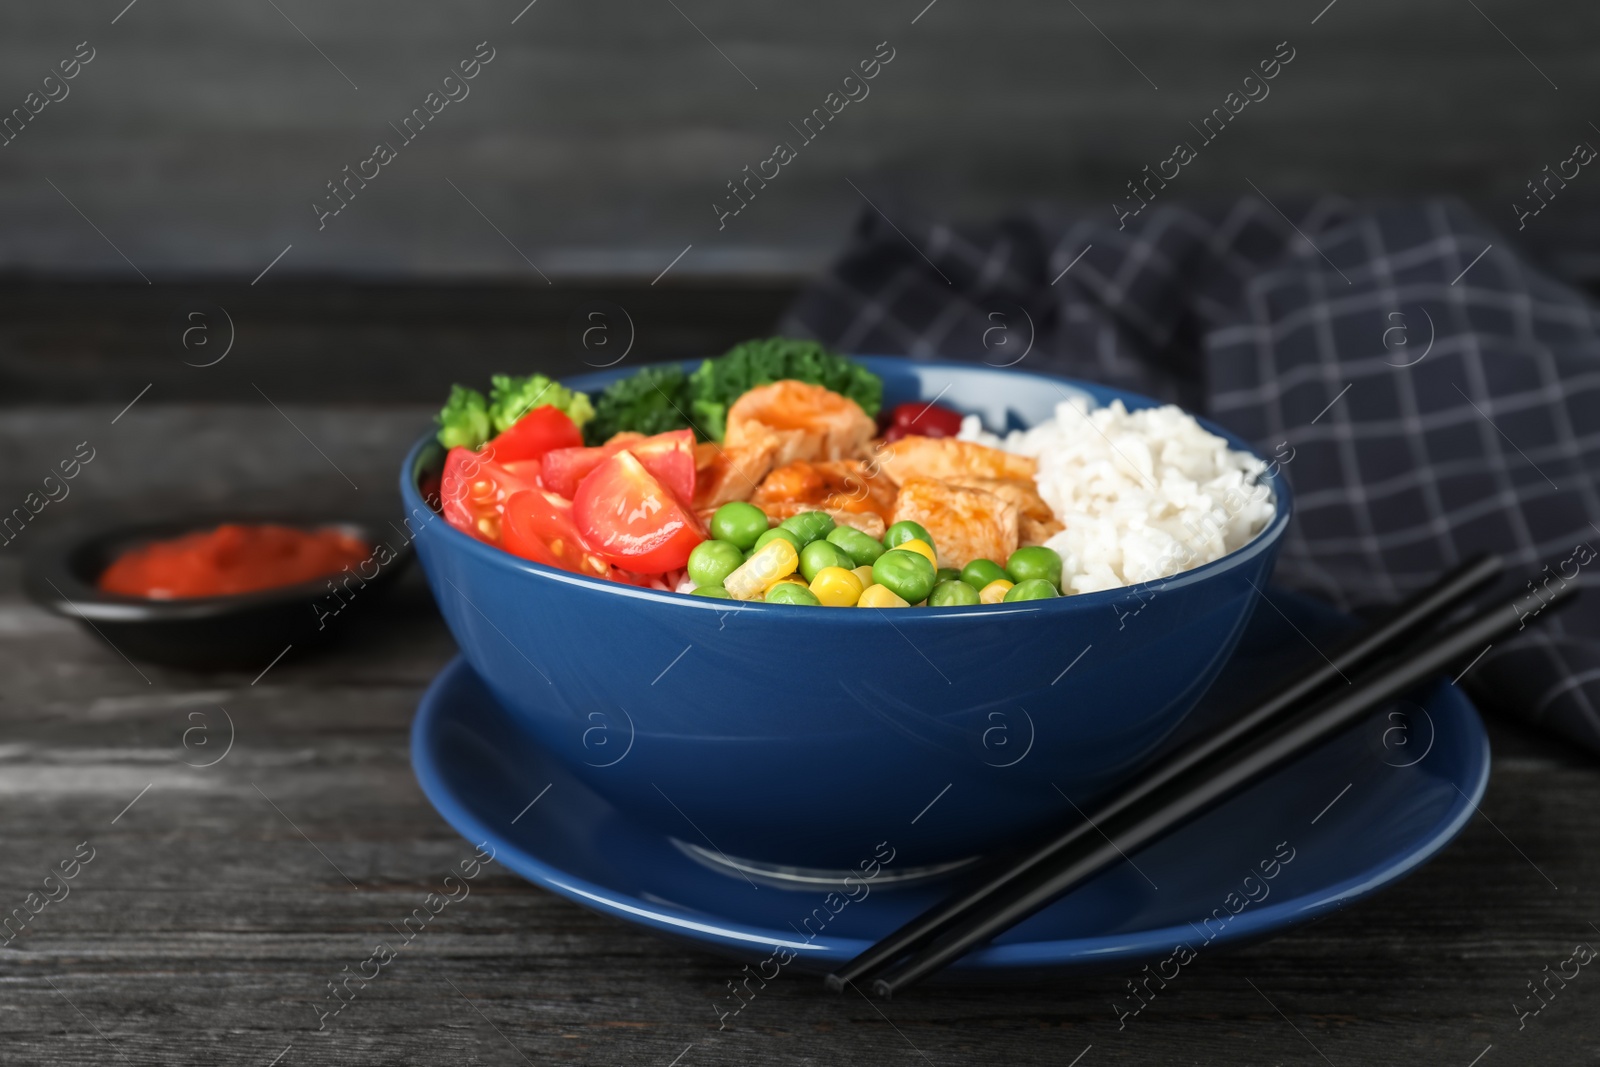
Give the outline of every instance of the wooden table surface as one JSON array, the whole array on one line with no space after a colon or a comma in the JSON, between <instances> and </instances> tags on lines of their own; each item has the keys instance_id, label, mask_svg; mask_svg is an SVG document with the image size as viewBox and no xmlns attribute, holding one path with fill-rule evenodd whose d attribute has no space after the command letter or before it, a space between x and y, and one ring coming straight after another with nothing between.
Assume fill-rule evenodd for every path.
<instances>
[{"instance_id":1,"label":"wooden table surface","mask_svg":"<svg viewBox=\"0 0 1600 1067\"><path fill-rule=\"evenodd\" d=\"M407 730L421 690L455 650L414 573L381 616L326 656L285 659L266 673L196 674L131 663L72 623L41 612L21 595L23 538L51 539L73 521L218 503L318 503L367 512L392 506L391 480L404 444L426 425L422 409L166 405L152 397L117 417L119 405L23 409L0 413L0 501L6 508L79 440L98 450L74 489L0 555L0 911L20 906L57 864L94 850L61 900L46 905L0 953L0 1062L23 1064L615 1064L696 1067L706 1064L1440 1064L1453 1066L1600 1062L1600 972L1585 969L1520 1030L1514 1003L1581 943L1600 945L1600 777L1593 759L1493 721L1494 772L1482 813L1436 861L1381 895L1265 944L1204 957L1123 1031L1116 1027L1117 976L1021 986L925 988L887 1004L831 995L806 976L778 980L721 1032L713 1008L734 968L556 898L491 863L468 899L447 910L322 1034L317 1016L330 980L357 962L472 849L428 805L411 775ZM227 732L219 707L235 724L231 751L207 768ZM184 732L199 725L218 743L206 750Z\"/></svg>"}]
</instances>

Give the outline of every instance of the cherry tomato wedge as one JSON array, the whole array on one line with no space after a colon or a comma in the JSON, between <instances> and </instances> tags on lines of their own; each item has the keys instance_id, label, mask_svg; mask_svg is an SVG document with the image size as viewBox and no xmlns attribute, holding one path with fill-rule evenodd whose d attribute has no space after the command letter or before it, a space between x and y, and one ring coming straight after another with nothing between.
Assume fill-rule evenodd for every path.
<instances>
[{"instance_id":1,"label":"cherry tomato wedge","mask_svg":"<svg viewBox=\"0 0 1600 1067\"><path fill-rule=\"evenodd\" d=\"M594 552L616 566L640 573L659 573L685 566L692 549L707 537L695 513L656 478L630 450L625 449L608 458L582 480L573 502L573 516L581 535Z\"/></svg>"},{"instance_id":2,"label":"cherry tomato wedge","mask_svg":"<svg viewBox=\"0 0 1600 1067\"><path fill-rule=\"evenodd\" d=\"M647 438L642 434L623 430L600 446L560 448L547 453L543 459L543 483L545 487L569 499L575 495L578 485L588 473L617 452Z\"/></svg>"},{"instance_id":3,"label":"cherry tomato wedge","mask_svg":"<svg viewBox=\"0 0 1600 1067\"><path fill-rule=\"evenodd\" d=\"M463 447L455 447L448 452L440 482L441 511L450 524L474 537L492 544L500 544L501 511L506 500L517 491L537 488L537 463L521 463L503 466L485 455Z\"/></svg>"},{"instance_id":4,"label":"cherry tomato wedge","mask_svg":"<svg viewBox=\"0 0 1600 1067\"><path fill-rule=\"evenodd\" d=\"M505 504L502 526L502 544L507 551L532 561L595 577L610 577L610 566L586 547L572 518L572 503L547 490L534 489L514 492Z\"/></svg>"},{"instance_id":5,"label":"cherry tomato wedge","mask_svg":"<svg viewBox=\"0 0 1600 1067\"><path fill-rule=\"evenodd\" d=\"M905 436L916 435L931 437L953 437L959 432L962 419L961 414L950 409L920 401L914 401L898 405L890 413L884 439L891 442Z\"/></svg>"},{"instance_id":6,"label":"cherry tomato wedge","mask_svg":"<svg viewBox=\"0 0 1600 1067\"><path fill-rule=\"evenodd\" d=\"M695 485L694 438L693 431L685 429L645 437L639 434L618 434L602 446L586 448L565 448L550 452L544 458L543 482L546 488L570 498L575 495L578 484L593 470L610 457L625 448L632 452L642 465L683 501L692 501Z\"/></svg>"},{"instance_id":7,"label":"cherry tomato wedge","mask_svg":"<svg viewBox=\"0 0 1600 1067\"><path fill-rule=\"evenodd\" d=\"M627 446L643 466L660 482L683 502L692 502L696 484L695 439L694 432L688 428L654 435Z\"/></svg>"},{"instance_id":8,"label":"cherry tomato wedge","mask_svg":"<svg viewBox=\"0 0 1600 1067\"><path fill-rule=\"evenodd\" d=\"M529 485L539 485L541 477L542 464L539 459L507 462L496 462L497 466L520 482Z\"/></svg>"},{"instance_id":9,"label":"cherry tomato wedge","mask_svg":"<svg viewBox=\"0 0 1600 1067\"><path fill-rule=\"evenodd\" d=\"M582 446L582 434L574 422L561 410L551 405L541 405L526 412L510 427L491 440L486 449L496 462L503 463L541 458L546 453L554 449Z\"/></svg>"}]
</instances>

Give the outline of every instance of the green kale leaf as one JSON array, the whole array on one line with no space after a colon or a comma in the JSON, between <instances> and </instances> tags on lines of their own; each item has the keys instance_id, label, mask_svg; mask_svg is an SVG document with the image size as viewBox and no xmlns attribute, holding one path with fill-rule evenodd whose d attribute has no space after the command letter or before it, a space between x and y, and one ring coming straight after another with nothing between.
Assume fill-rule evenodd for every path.
<instances>
[{"instance_id":1,"label":"green kale leaf","mask_svg":"<svg viewBox=\"0 0 1600 1067\"><path fill-rule=\"evenodd\" d=\"M586 441L598 445L620 431L632 431L649 435L683 428L690 425L687 414L685 391L686 378L681 368L675 365L645 366L630 376L617 380L603 390L595 400L593 419L586 428Z\"/></svg>"}]
</instances>

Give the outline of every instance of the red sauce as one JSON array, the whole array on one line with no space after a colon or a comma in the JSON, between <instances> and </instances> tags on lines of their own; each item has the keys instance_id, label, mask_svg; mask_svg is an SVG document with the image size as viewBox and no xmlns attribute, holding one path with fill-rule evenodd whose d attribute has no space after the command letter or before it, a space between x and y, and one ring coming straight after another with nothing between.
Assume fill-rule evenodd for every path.
<instances>
[{"instance_id":1,"label":"red sauce","mask_svg":"<svg viewBox=\"0 0 1600 1067\"><path fill-rule=\"evenodd\" d=\"M339 572L368 558L373 549L366 542L335 529L304 530L278 525L225 524L216 528L126 550L100 576L97 584L102 591L152 599L198 598L239 594L301 583Z\"/></svg>"}]
</instances>

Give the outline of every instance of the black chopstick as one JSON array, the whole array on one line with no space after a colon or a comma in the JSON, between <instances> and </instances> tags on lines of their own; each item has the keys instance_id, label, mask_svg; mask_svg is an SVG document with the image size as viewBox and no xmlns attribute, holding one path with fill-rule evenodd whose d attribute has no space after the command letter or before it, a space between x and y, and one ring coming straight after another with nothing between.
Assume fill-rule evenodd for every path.
<instances>
[{"instance_id":1,"label":"black chopstick","mask_svg":"<svg viewBox=\"0 0 1600 1067\"><path fill-rule=\"evenodd\" d=\"M1562 606L1577 595L1577 585L1569 583L1546 598L1535 592L1513 603L1501 603L1421 637L1366 670L1301 713L1253 738L1212 764L1194 769L1100 828L1102 838L1085 838L1083 845L1000 900L970 914L872 982L872 991L885 998L951 963L1042 908L1131 852L1193 819L1216 804L1365 718L1373 709L1437 675L1450 666L1481 654L1486 646L1519 629L1548 609Z\"/></svg>"},{"instance_id":2,"label":"black chopstick","mask_svg":"<svg viewBox=\"0 0 1600 1067\"><path fill-rule=\"evenodd\" d=\"M1089 834L1093 828L1122 813L1173 780L1269 726L1316 695L1340 684L1397 643L1461 604L1467 597L1500 576L1504 565L1498 556L1476 555L1398 605L1380 621L1355 634L1329 656L1278 688L1237 718L1169 755L1118 793L1097 805L1085 818L1045 844L1003 867L981 884L954 895L880 941L826 978L828 987L837 992L925 944L981 904L1058 857Z\"/></svg>"}]
</instances>

